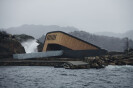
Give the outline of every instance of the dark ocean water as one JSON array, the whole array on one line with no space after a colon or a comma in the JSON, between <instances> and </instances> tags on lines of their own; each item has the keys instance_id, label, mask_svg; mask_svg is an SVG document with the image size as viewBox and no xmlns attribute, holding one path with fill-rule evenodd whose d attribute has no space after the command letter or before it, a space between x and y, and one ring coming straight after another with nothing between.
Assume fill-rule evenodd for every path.
<instances>
[{"instance_id":1,"label":"dark ocean water","mask_svg":"<svg viewBox=\"0 0 133 88\"><path fill-rule=\"evenodd\" d=\"M106 68L100 69L81 69L73 70L61 68L48 67L44 66L1 66L0 69L0 88L133 88L133 66L107 66Z\"/></svg>"}]
</instances>

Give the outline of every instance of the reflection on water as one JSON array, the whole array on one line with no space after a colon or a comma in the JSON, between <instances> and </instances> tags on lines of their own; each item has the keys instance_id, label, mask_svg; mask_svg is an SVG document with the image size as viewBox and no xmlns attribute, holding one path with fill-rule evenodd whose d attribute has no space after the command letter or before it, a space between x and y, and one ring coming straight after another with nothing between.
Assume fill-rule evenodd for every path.
<instances>
[{"instance_id":1,"label":"reflection on water","mask_svg":"<svg viewBox=\"0 0 133 88\"><path fill-rule=\"evenodd\" d=\"M0 88L132 88L133 86L133 66L107 66L106 68L100 69L79 69L73 70L61 68L57 68L41 66L1 66L0 69Z\"/></svg>"}]
</instances>

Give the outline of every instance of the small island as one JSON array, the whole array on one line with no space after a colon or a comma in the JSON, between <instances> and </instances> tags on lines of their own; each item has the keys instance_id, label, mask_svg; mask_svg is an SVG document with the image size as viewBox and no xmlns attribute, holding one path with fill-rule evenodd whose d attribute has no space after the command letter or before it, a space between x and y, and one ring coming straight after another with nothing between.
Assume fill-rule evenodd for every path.
<instances>
[{"instance_id":1,"label":"small island","mask_svg":"<svg viewBox=\"0 0 133 88\"><path fill-rule=\"evenodd\" d=\"M99 68L104 68L105 66L112 65L133 65L133 50L131 49L127 52L128 51L122 52L109 52L106 50L104 50L97 46L93 44L87 42L78 38L68 34L60 31L50 32L46 35L44 44L39 43L44 47L42 48L38 49L43 51L42 52L26 54L24 48L21 44L21 42L22 42L29 39L35 39L31 36L25 35L26 34L18 35L13 35L9 34L4 31L1 31L0 34L0 49L1 53L0 58L0 66L47 66L62 67L72 69L80 69ZM13 57L13 55L18 55L17 59ZM22 59L21 58L21 57L25 57L23 56L27 57ZM27 56L31 56L33 57L28 57Z\"/></svg>"}]
</instances>

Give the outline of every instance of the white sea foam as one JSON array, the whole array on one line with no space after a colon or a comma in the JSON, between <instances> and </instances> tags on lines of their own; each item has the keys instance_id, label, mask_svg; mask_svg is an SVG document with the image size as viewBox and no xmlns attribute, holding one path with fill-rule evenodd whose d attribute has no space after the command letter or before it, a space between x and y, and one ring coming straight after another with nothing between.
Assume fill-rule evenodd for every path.
<instances>
[{"instance_id":1,"label":"white sea foam","mask_svg":"<svg viewBox=\"0 0 133 88\"><path fill-rule=\"evenodd\" d=\"M26 53L29 53L38 52L37 46L39 45L35 39L33 40L28 40L24 42L21 43L24 48Z\"/></svg>"},{"instance_id":2,"label":"white sea foam","mask_svg":"<svg viewBox=\"0 0 133 88\"><path fill-rule=\"evenodd\" d=\"M133 66L129 65L124 65L120 66L116 65L108 65L108 67L107 65L105 69L111 70L115 70L128 68L133 68Z\"/></svg>"}]
</instances>

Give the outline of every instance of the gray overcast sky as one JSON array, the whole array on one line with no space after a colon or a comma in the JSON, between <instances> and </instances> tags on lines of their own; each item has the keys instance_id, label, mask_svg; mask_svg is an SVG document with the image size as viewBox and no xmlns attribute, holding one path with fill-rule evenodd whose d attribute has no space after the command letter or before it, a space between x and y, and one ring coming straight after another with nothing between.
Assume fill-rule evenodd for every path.
<instances>
[{"instance_id":1,"label":"gray overcast sky","mask_svg":"<svg viewBox=\"0 0 133 88\"><path fill-rule=\"evenodd\" d=\"M5 28L23 25L23 24L50 25L69 26L73 26L80 29L80 30L84 30L90 32L104 32L102 31L110 32L114 32L119 33L124 32L128 30L133 30L133 0L0 0L0 28Z\"/></svg>"}]
</instances>

